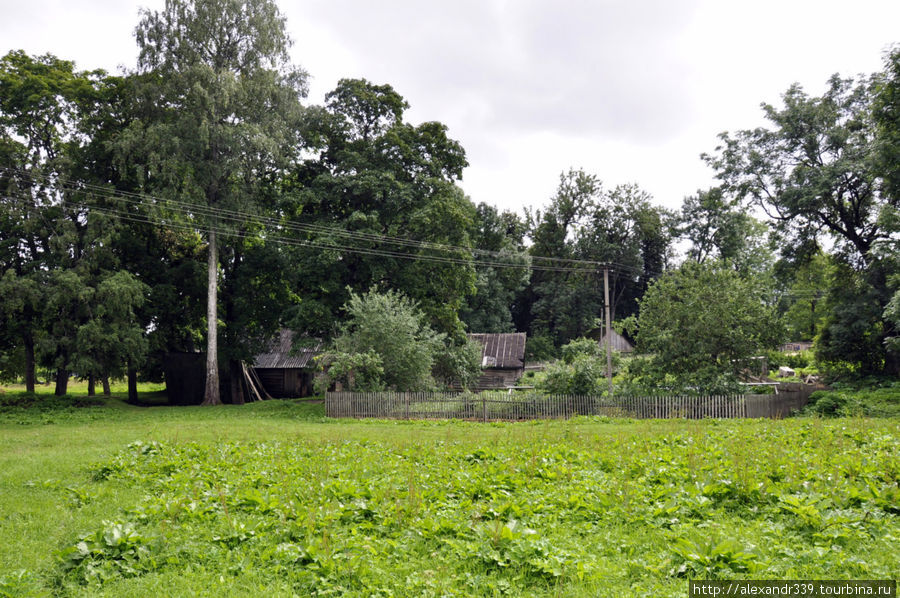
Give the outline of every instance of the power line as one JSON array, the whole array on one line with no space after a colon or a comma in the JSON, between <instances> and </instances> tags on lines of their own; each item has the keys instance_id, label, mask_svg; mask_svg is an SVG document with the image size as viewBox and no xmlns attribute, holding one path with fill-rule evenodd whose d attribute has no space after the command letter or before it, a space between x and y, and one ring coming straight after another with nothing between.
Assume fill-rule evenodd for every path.
<instances>
[{"instance_id":1,"label":"power line","mask_svg":"<svg viewBox=\"0 0 900 598\"><path fill-rule=\"evenodd\" d=\"M619 263L528 255L529 263L512 263L500 260L523 256L510 253L478 249L348 230L334 227L279 220L241 211L213 207L129 192L111 190L103 186L62 181L55 184L45 181L56 192L80 193L93 198L123 202L125 206L118 209L62 199L64 203L131 221L151 224L160 223L173 228L196 231L197 227L189 225L178 225L173 221L165 220L127 210L128 205L143 208L155 204L162 204L174 212L188 218L203 217L220 219L238 225L255 224L267 230L266 239L276 243L369 255L466 265L508 268L527 268L531 270L577 273L591 273L607 268L621 272L630 272L639 276L649 274L640 268ZM302 234L327 234L357 241L374 242L446 252L472 254L472 260L456 257L416 255L384 249L354 247L334 242L330 243L300 240L271 233L271 229ZM38 182L31 173L5 167L6 172L17 172L33 182ZM245 238L249 236L247 231L225 231L233 236ZM536 265L535 261L565 264L569 266ZM476 255L493 257L493 261L479 260Z\"/></svg>"},{"instance_id":2,"label":"power line","mask_svg":"<svg viewBox=\"0 0 900 598\"><path fill-rule=\"evenodd\" d=\"M469 259L430 255L412 254L373 248L363 248L333 243L325 243L302 240L275 234L268 234L263 237L265 241L291 246L351 253L379 257L385 257L446 264L467 265L478 267L511 268L570 273L594 273L599 270L595 268L560 267L538 265L538 264L490 261L475 258ZM63 207L76 207L130 222L153 225L160 224L172 229L196 232L198 228L190 224L166 220L126 210L99 206L80 202L66 201ZM235 230L224 234L237 238L255 238L251 231ZM25 204L30 209L24 197L14 198L7 195L6 199ZM509 257L518 257L511 254L505 254Z\"/></svg>"},{"instance_id":3,"label":"power line","mask_svg":"<svg viewBox=\"0 0 900 598\"><path fill-rule=\"evenodd\" d=\"M70 192L80 192L90 196L108 199L116 199L130 205L147 206L148 202L188 216L203 216L209 218L218 218L237 223L251 223L308 234L329 234L357 240L369 241L402 246L432 249L442 251L460 251L474 254L498 257L509 257L509 253L396 237L374 233L368 233L324 225L274 219L243 211L216 207L124 191L112 190L102 186L79 182L61 181L55 184ZM532 260L553 263L567 263L579 266L591 266L596 268L613 267L620 269L634 269L633 267L601 261L531 255ZM6 167L6 171L17 172L33 182L38 182L31 173Z\"/></svg>"}]
</instances>

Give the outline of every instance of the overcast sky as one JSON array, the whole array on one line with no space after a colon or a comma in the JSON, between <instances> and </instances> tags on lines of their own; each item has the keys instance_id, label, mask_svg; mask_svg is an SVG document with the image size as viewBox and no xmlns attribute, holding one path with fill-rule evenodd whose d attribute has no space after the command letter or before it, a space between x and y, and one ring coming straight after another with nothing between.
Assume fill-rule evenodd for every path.
<instances>
[{"instance_id":1,"label":"overcast sky","mask_svg":"<svg viewBox=\"0 0 900 598\"><path fill-rule=\"evenodd\" d=\"M280 0L294 44L293 59L312 75L310 103L320 103L341 77L363 77L380 84L389 82L411 105L406 119L414 124L432 119L445 123L467 151L469 163L462 185L472 200L520 212L523 206L543 206L554 193L560 171L577 166L599 176L607 186L633 182L650 192L658 203L676 209L685 195L712 184L712 175L698 155L714 149L718 132L762 125L760 102L776 103L789 84L799 81L810 93L819 94L830 74L854 75L880 70L885 49L900 40L900 1L682 0L600 1L596 0ZM78 69L133 67L137 53L132 36L140 8L161 9L164 0L0 0L0 52L21 48L32 54L49 52L76 61Z\"/></svg>"}]
</instances>

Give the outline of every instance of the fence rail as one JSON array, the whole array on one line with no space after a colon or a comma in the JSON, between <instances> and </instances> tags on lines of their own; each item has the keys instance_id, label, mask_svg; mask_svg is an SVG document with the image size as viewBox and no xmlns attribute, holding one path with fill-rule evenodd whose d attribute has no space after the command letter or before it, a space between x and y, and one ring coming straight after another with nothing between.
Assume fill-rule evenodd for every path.
<instances>
[{"instance_id":1,"label":"fence rail","mask_svg":"<svg viewBox=\"0 0 900 598\"><path fill-rule=\"evenodd\" d=\"M327 392L325 400L326 416L337 418L434 419L458 419L478 421L518 421L538 419L566 419L578 415L670 419L735 418L784 417L801 408L807 403L811 389L801 388L773 395L632 397L611 397L559 395L544 396L533 393L511 394L495 392L483 392L477 395L447 392L378 392L368 393L346 392Z\"/></svg>"}]
</instances>

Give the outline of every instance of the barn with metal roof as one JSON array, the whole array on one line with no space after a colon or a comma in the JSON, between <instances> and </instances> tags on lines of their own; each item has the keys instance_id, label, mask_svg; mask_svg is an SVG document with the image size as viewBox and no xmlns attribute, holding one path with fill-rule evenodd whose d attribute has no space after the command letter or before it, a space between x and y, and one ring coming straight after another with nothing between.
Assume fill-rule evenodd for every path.
<instances>
[{"instance_id":1,"label":"barn with metal roof","mask_svg":"<svg viewBox=\"0 0 900 598\"><path fill-rule=\"evenodd\" d=\"M526 333L473 333L467 335L470 340L478 342L482 345L482 363L483 373L476 386L476 390L500 389L515 385L516 381L523 375Z\"/></svg>"},{"instance_id":2,"label":"barn with metal roof","mask_svg":"<svg viewBox=\"0 0 900 598\"><path fill-rule=\"evenodd\" d=\"M287 329L282 329L266 350L255 357L253 367L266 392L273 397L289 398L310 396L313 392L313 382L316 365L315 358L323 351L323 343L318 339L303 336Z\"/></svg>"}]
</instances>

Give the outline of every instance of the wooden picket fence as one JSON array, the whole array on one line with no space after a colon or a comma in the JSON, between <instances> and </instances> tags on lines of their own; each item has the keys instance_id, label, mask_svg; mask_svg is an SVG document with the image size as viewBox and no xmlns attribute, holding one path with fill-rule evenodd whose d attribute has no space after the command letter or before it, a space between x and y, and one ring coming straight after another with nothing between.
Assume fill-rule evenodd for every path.
<instances>
[{"instance_id":1,"label":"wooden picket fence","mask_svg":"<svg viewBox=\"0 0 900 598\"><path fill-rule=\"evenodd\" d=\"M519 421L541 419L565 419L575 416L593 416L628 417L642 419L762 418L783 418L806 405L811 390L802 389L771 395L619 397L556 395L549 396L532 393L483 392L478 394L445 392L327 392L325 399L326 416L336 418L429 419L457 419L475 421Z\"/></svg>"}]
</instances>

